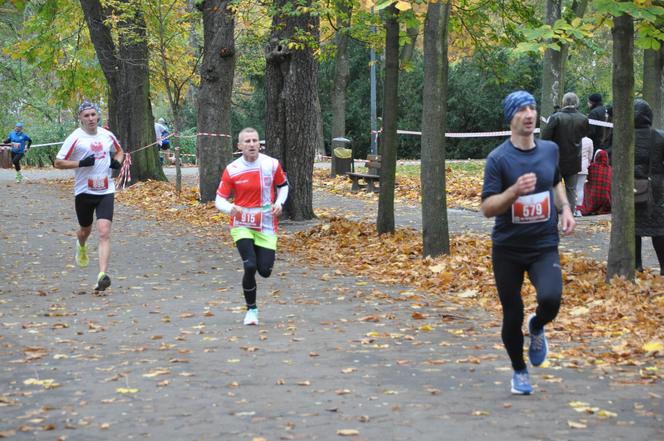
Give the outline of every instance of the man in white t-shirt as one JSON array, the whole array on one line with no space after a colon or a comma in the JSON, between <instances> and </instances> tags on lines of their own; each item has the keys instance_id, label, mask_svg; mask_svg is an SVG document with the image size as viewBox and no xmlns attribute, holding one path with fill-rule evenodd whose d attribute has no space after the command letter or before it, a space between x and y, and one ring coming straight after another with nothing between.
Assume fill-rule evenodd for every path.
<instances>
[{"instance_id":1,"label":"man in white t-shirt","mask_svg":"<svg viewBox=\"0 0 664 441\"><path fill-rule=\"evenodd\" d=\"M111 226L113 217L115 184L112 178L112 169L119 169L123 160L124 153L114 134L97 125L99 117L96 105L85 100L79 107L78 116L81 127L73 131L67 138L56 156L55 167L61 169L75 169L75 208L80 227L77 232L76 261L79 267L87 267L89 261L87 253L87 240L92 231L93 215L97 216L96 228L99 236L99 271L95 291L103 291L111 285L110 277L106 274L110 256L110 242Z\"/></svg>"},{"instance_id":2,"label":"man in white t-shirt","mask_svg":"<svg viewBox=\"0 0 664 441\"><path fill-rule=\"evenodd\" d=\"M160 150L170 150L170 142L168 138L169 133L169 129L166 124L164 118L159 118L157 122L154 123L157 145ZM160 155L160 161L163 166L164 158L168 156L166 151L162 154L164 155Z\"/></svg>"}]
</instances>

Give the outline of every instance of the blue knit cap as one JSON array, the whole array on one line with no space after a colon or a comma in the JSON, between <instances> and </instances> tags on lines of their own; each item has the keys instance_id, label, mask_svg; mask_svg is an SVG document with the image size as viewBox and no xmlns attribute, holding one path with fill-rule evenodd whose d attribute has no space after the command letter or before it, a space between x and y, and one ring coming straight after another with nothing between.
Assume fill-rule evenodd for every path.
<instances>
[{"instance_id":1,"label":"blue knit cap","mask_svg":"<svg viewBox=\"0 0 664 441\"><path fill-rule=\"evenodd\" d=\"M515 113L524 107L530 105L536 105L535 98L529 93L525 91L521 90L510 93L502 102L504 114L505 123L509 124Z\"/></svg>"},{"instance_id":2,"label":"blue knit cap","mask_svg":"<svg viewBox=\"0 0 664 441\"><path fill-rule=\"evenodd\" d=\"M88 101L83 101L79 106L78 111L79 116L80 114L80 113L86 110L93 109L97 110L98 108L96 105Z\"/></svg>"}]
</instances>

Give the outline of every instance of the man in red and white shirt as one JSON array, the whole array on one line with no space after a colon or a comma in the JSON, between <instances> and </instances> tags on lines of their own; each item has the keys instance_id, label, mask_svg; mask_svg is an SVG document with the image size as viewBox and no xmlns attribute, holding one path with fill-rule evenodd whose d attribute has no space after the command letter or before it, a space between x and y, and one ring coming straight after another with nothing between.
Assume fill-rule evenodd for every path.
<instances>
[{"instance_id":1,"label":"man in red and white shirt","mask_svg":"<svg viewBox=\"0 0 664 441\"><path fill-rule=\"evenodd\" d=\"M254 128L245 128L238 134L238 149L242 152L242 156L227 166L222 175L215 203L219 210L230 215L231 235L243 260L244 272L242 283L247 310L244 320L244 325L258 325L258 311L256 301L256 271L264 278L270 277L274 262L277 243L277 219L288 196L288 180L278 160L260 153L259 135ZM231 194L235 194L233 204L229 200Z\"/></svg>"},{"instance_id":2,"label":"man in red and white shirt","mask_svg":"<svg viewBox=\"0 0 664 441\"><path fill-rule=\"evenodd\" d=\"M87 254L87 240L92 230L93 216L96 211L97 219L96 225L99 238L99 271L95 290L102 291L109 287L111 283L110 277L106 274L110 255L110 238L114 207L114 198L115 186L112 177L112 169L119 169L124 156L123 151L114 134L104 128L98 127L99 113L95 104L85 101L79 107L78 115L81 127L76 129L67 138L56 156L55 167L61 169L75 169L75 208L80 227L77 233L76 262L81 267L87 267L89 260Z\"/></svg>"}]
</instances>

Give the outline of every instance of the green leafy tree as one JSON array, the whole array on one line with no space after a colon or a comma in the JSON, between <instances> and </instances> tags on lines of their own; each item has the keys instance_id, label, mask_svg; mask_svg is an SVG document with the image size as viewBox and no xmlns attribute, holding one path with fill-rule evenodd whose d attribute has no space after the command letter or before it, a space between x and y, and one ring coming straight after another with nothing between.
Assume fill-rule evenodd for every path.
<instances>
[{"instance_id":1,"label":"green leafy tree","mask_svg":"<svg viewBox=\"0 0 664 441\"><path fill-rule=\"evenodd\" d=\"M643 73L643 97L651 106L653 110L653 127L664 128L664 100L663 96L664 84L664 47L658 38L650 39L642 45L644 50ZM654 22L653 27L648 29L647 32L652 33L656 36L661 36L664 31L664 20L660 18ZM657 1L653 3L658 6L663 6L664 2Z\"/></svg>"},{"instance_id":2,"label":"green leafy tree","mask_svg":"<svg viewBox=\"0 0 664 441\"><path fill-rule=\"evenodd\" d=\"M142 148L154 142L153 118L150 100L149 63L145 19L141 3L137 0L108 0L103 4L98 0L82 0L81 4L88 27L90 36L109 88L109 119L110 127L116 134L123 148L130 153L136 151L132 158L131 173L132 182L150 179L166 180L159 162L157 148Z\"/></svg>"},{"instance_id":3,"label":"green leafy tree","mask_svg":"<svg viewBox=\"0 0 664 441\"><path fill-rule=\"evenodd\" d=\"M562 16L563 0L547 0L546 5L545 27L541 28L546 34L548 44L544 52L542 75L542 96L540 106L540 115L547 117L553 113L554 105L560 105L565 91L565 66L567 61L569 44L580 38L589 38L591 30L591 26L581 26L581 19L587 6L588 0L578 1L574 0L568 10L573 11L566 17Z\"/></svg>"},{"instance_id":4,"label":"green leafy tree","mask_svg":"<svg viewBox=\"0 0 664 441\"><path fill-rule=\"evenodd\" d=\"M148 42L150 53L150 75L153 85L153 91L165 94L172 118L172 129L177 134L184 130L184 118L183 109L189 88L194 81L198 82L199 55L190 44L191 28L196 19L200 19L200 14L196 14L186 0L150 0L145 3L148 32ZM179 193L181 188L180 151L180 143L178 138L171 138L171 144L175 145L176 162L176 189Z\"/></svg>"},{"instance_id":5,"label":"green leafy tree","mask_svg":"<svg viewBox=\"0 0 664 441\"><path fill-rule=\"evenodd\" d=\"M75 109L83 97L100 102L105 95L104 77L96 59L94 49L88 37L86 24L79 4L73 0L53 0L48 2L10 2L0 16L0 39L2 43L2 87L0 91L0 103L18 118L53 123L58 127L70 127L75 120ZM6 114L2 114L0 121L4 127L9 121L2 120ZM44 141L57 141L62 139L50 138ZM63 131L55 130L56 134L61 137Z\"/></svg>"}]
</instances>

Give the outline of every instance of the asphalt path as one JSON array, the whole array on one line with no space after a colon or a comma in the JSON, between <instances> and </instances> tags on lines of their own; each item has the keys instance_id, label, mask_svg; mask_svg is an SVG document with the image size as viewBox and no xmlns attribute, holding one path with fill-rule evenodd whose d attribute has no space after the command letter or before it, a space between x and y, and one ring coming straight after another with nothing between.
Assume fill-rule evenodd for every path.
<instances>
[{"instance_id":1,"label":"asphalt path","mask_svg":"<svg viewBox=\"0 0 664 441\"><path fill-rule=\"evenodd\" d=\"M623 366L616 369L557 361L547 368L530 368L536 392L528 398L509 395L511 370L500 340L499 319L482 310L461 310L453 303L438 302L422 309L408 301L408 287L387 286L331 268L312 267L292 256L279 252L272 278L258 280L261 326L242 326L241 263L236 250L228 245L226 229L220 226L218 235L203 235L187 225L157 224L133 208L117 204L112 234L111 288L100 296L92 290L96 273L96 235L91 236L91 266L83 270L74 266L75 220L72 192L43 179L72 175L55 171L26 170L23 184L15 184L11 170L0 170L0 281L0 437L23 440L107 440L130 439L187 440L517 440L664 440L663 386L624 380L638 377L639 366ZM316 193L315 204L351 213L368 203ZM399 224L416 218L416 207L399 207ZM550 342L552 351L574 342L572 329L569 338ZM415 320L413 311L425 312L426 320ZM476 213L457 211L484 224ZM185 177L195 177L194 169L184 169ZM468 224L451 228L459 231L469 228Z\"/></svg>"}]
</instances>

